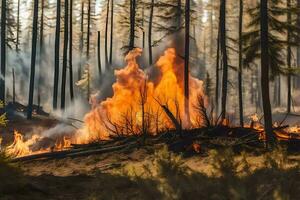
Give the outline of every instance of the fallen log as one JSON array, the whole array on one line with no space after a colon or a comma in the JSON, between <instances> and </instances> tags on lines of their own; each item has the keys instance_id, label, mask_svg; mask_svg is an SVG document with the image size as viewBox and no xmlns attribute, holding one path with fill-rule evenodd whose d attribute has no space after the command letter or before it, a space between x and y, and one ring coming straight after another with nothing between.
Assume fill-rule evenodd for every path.
<instances>
[{"instance_id":1,"label":"fallen log","mask_svg":"<svg viewBox=\"0 0 300 200\"><path fill-rule=\"evenodd\" d=\"M61 159L69 157L74 158L74 157L87 156L97 154L112 152L121 150L126 149L133 148L138 146L137 142L132 142L130 143L117 146L113 146L105 148L89 149L74 149L62 151L54 152L50 152L32 155L21 157L15 158L10 161L13 162L22 162L27 161L42 160L47 159L45 160L56 159Z\"/></svg>"}]
</instances>

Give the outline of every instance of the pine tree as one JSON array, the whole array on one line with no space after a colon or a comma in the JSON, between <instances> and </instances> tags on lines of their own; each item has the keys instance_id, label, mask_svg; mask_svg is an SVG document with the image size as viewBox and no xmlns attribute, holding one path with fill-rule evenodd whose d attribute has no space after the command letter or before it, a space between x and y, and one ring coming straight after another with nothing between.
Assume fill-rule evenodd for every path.
<instances>
[{"instance_id":1,"label":"pine tree","mask_svg":"<svg viewBox=\"0 0 300 200\"><path fill-rule=\"evenodd\" d=\"M67 57L69 34L69 0L65 0L65 2L64 9L65 7L64 16L64 35L63 54L63 66L62 75L61 92L61 109L64 110L65 108L66 89L66 85L67 67Z\"/></svg>"},{"instance_id":2,"label":"pine tree","mask_svg":"<svg viewBox=\"0 0 300 200\"><path fill-rule=\"evenodd\" d=\"M27 119L31 119L32 117L33 98L34 94L34 85L35 73L36 55L37 38L38 32L38 0L34 0L34 13L33 18L32 37L32 44L31 63L31 71L30 76L29 93L29 97L27 115Z\"/></svg>"},{"instance_id":3,"label":"pine tree","mask_svg":"<svg viewBox=\"0 0 300 200\"><path fill-rule=\"evenodd\" d=\"M280 0L274 0L276 1L271 1L267 8L266 13L268 20L265 22L268 29L268 40L267 51L266 55L268 60L268 67L270 70L272 80L273 79L281 74L287 75L288 79L288 88L287 111L290 112L291 102L291 74L293 73L293 69L291 67L291 46L298 46L297 42L299 38L298 33L300 29L296 23L291 20L291 15L297 13L298 9L294 6L292 6L289 2L286 8L282 7L283 2ZM243 34L244 47L245 57L244 62L245 66L249 66L249 64L254 62L258 58L264 59L262 53L261 40L263 40L261 34L261 21L264 21L260 15L261 11L260 4L257 5L257 6L248 10L249 15L251 16L251 20L247 28L251 30ZM286 47L287 51L285 52L283 47ZM285 54L287 56L285 60L284 58ZM288 38L285 40L281 38ZM285 18L287 20L281 20ZM265 78L263 82L266 82ZM267 4L269 2L264 2Z\"/></svg>"},{"instance_id":4,"label":"pine tree","mask_svg":"<svg viewBox=\"0 0 300 200\"><path fill-rule=\"evenodd\" d=\"M59 70L60 46L60 35L61 25L60 21L61 15L61 0L57 0L56 15L56 22L55 41L55 58L54 77L54 83L53 102L53 108L54 110L57 109L58 97L58 93L59 75Z\"/></svg>"},{"instance_id":5,"label":"pine tree","mask_svg":"<svg viewBox=\"0 0 300 200\"><path fill-rule=\"evenodd\" d=\"M238 78L239 104L240 125L242 127L244 126L243 111L243 87L242 83L243 77L242 79L243 65L243 57L242 40L243 22L243 0L240 0L239 3L239 65Z\"/></svg>"},{"instance_id":6,"label":"pine tree","mask_svg":"<svg viewBox=\"0 0 300 200\"><path fill-rule=\"evenodd\" d=\"M0 101L4 103L5 105L5 91L6 87L5 85L6 67L6 0L2 0L1 9L1 67L0 86Z\"/></svg>"}]
</instances>

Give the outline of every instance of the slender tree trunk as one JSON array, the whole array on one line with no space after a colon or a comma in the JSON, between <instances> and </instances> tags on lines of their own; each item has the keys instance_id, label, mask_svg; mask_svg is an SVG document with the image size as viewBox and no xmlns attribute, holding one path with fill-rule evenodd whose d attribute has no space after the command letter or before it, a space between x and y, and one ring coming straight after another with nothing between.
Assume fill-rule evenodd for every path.
<instances>
[{"instance_id":1,"label":"slender tree trunk","mask_svg":"<svg viewBox=\"0 0 300 200\"><path fill-rule=\"evenodd\" d=\"M19 52L20 48L19 49L20 39L20 0L18 0L17 3L17 23L16 38L16 52L20 53Z\"/></svg>"},{"instance_id":2,"label":"slender tree trunk","mask_svg":"<svg viewBox=\"0 0 300 200\"><path fill-rule=\"evenodd\" d=\"M215 47L214 46L215 43L214 42L214 23L213 16L214 14L213 1L211 1L210 15L208 16L210 16L209 19L210 23L209 21L210 25L210 54L212 57L213 53Z\"/></svg>"},{"instance_id":3,"label":"slender tree trunk","mask_svg":"<svg viewBox=\"0 0 300 200\"><path fill-rule=\"evenodd\" d=\"M281 106L281 75L278 75L278 97L277 95L278 101L278 106Z\"/></svg>"},{"instance_id":4,"label":"slender tree trunk","mask_svg":"<svg viewBox=\"0 0 300 200\"><path fill-rule=\"evenodd\" d=\"M78 75L78 80L82 79L81 78L82 64L83 51L84 35L84 2L82 2L81 5L81 18L80 33L81 33L80 38L79 46L80 54L80 60L78 68L77 77Z\"/></svg>"},{"instance_id":5,"label":"slender tree trunk","mask_svg":"<svg viewBox=\"0 0 300 200\"><path fill-rule=\"evenodd\" d=\"M185 110L185 119L189 126L190 122L189 103L189 64L190 40L189 35L190 37L190 0L186 0L185 17L185 60L184 65L185 63L184 70L184 88L185 100L184 104Z\"/></svg>"},{"instance_id":6,"label":"slender tree trunk","mask_svg":"<svg viewBox=\"0 0 300 200\"><path fill-rule=\"evenodd\" d=\"M221 109L222 119L224 119L226 118L226 114L227 96L227 92L228 72L228 60L227 56L226 29L226 0L221 0L220 11L220 44L222 56L223 75L222 80L222 86Z\"/></svg>"},{"instance_id":7,"label":"slender tree trunk","mask_svg":"<svg viewBox=\"0 0 300 200\"><path fill-rule=\"evenodd\" d=\"M216 77L215 94L215 102L216 112L218 115L219 111L219 77L220 61L220 38L219 40L220 36L220 31L218 31L217 45L217 49L216 64L216 72L215 70Z\"/></svg>"},{"instance_id":8,"label":"slender tree trunk","mask_svg":"<svg viewBox=\"0 0 300 200\"><path fill-rule=\"evenodd\" d=\"M149 21L148 36L148 40L149 56L149 65L151 66L153 64L152 51L152 27L153 21L154 5L154 0L151 0L150 14Z\"/></svg>"},{"instance_id":9,"label":"slender tree trunk","mask_svg":"<svg viewBox=\"0 0 300 200\"><path fill-rule=\"evenodd\" d=\"M291 81L291 76L289 73L287 76L287 112L290 113L291 111L291 86L292 88ZM287 40L288 44L287 49L287 64L289 69L291 69L291 47L289 43L291 42L291 32L288 27L287 34ZM291 24L291 14L289 11L287 14L287 23L290 24ZM290 8L291 6L291 0L287 0L287 8Z\"/></svg>"},{"instance_id":10,"label":"slender tree trunk","mask_svg":"<svg viewBox=\"0 0 300 200\"><path fill-rule=\"evenodd\" d=\"M57 109L58 97L58 89L59 79L59 75L60 51L60 29L61 7L61 0L57 0L56 26L55 41L55 59L54 78L54 84L53 103L53 109Z\"/></svg>"},{"instance_id":11,"label":"slender tree trunk","mask_svg":"<svg viewBox=\"0 0 300 200\"><path fill-rule=\"evenodd\" d=\"M273 139L272 120L272 114L270 101L269 88L269 55L268 48L269 50L268 22L268 0L261 0L260 12L261 14L260 21L261 49L261 84L262 102L263 106L264 120L265 130L267 138L267 142Z\"/></svg>"},{"instance_id":12,"label":"slender tree trunk","mask_svg":"<svg viewBox=\"0 0 300 200\"><path fill-rule=\"evenodd\" d=\"M44 56L44 16L45 0L42 0L41 3L41 10L40 27L40 45L39 43L40 47L39 63L38 80L38 93L37 97L38 103L38 109L40 109L41 103L41 89L42 75L41 71L42 67L42 63Z\"/></svg>"},{"instance_id":13,"label":"slender tree trunk","mask_svg":"<svg viewBox=\"0 0 300 200\"><path fill-rule=\"evenodd\" d=\"M29 94L29 98L27 112L27 119L31 119L32 117L33 98L34 94L34 85L35 73L36 55L37 37L37 32L38 32L37 28L38 24L38 0L34 0L34 13L33 18L32 37L32 44L31 63L31 71L30 75Z\"/></svg>"},{"instance_id":14,"label":"slender tree trunk","mask_svg":"<svg viewBox=\"0 0 300 200\"><path fill-rule=\"evenodd\" d=\"M238 79L239 97L239 108L240 122L240 126L242 127L244 126L243 111L243 90L242 81L243 63L242 57L243 55L243 48L242 44L243 44L242 38L243 24L243 0L240 0L239 20L239 64Z\"/></svg>"},{"instance_id":15,"label":"slender tree trunk","mask_svg":"<svg viewBox=\"0 0 300 200\"><path fill-rule=\"evenodd\" d=\"M113 21L114 17L113 19L114 13L114 0L111 0L111 18L109 19L111 19L110 23L111 21L110 29L111 27L110 34L110 51L109 64L112 65L113 51L113 27L114 19Z\"/></svg>"},{"instance_id":16,"label":"slender tree trunk","mask_svg":"<svg viewBox=\"0 0 300 200\"><path fill-rule=\"evenodd\" d=\"M136 10L136 0L130 0L130 33L129 50L130 50L134 49L135 45L135 26Z\"/></svg>"},{"instance_id":17,"label":"slender tree trunk","mask_svg":"<svg viewBox=\"0 0 300 200\"><path fill-rule=\"evenodd\" d=\"M69 46L69 78L70 96L71 101L72 103L74 99L74 95L73 78L73 0L70 0L70 11L69 30L70 37Z\"/></svg>"},{"instance_id":18,"label":"slender tree trunk","mask_svg":"<svg viewBox=\"0 0 300 200\"><path fill-rule=\"evenodd\" d=\"M100 31L98 31L97 47L97 57L98 65L99 77L101 80L102 73L101 58L101 45L100 47L101 42Z\"/></svg>"},{"instance_id":19,"label":"slender tree trunk","mask_svg":"<svg viewBox=\"0 0 300 200\"><path fill-rule=\"evenodd\" d=\"M141 24L142 28L142 47L144 50L145 46L145 33L144 26L145 16L144 11L145 13L144 8L143 6L142 11L142 26Z\"/></svg>"},{"instance_id":20,"label":"slender tree trunk","mask_svg":"<svg viewBox=\"0 0 300 200\"><path fill-rule=\"evenodd\" d=\"M16 102L16 98L15 85L15 71L13 67L12 71L13 81L13 102L14 106Z\"/></svg>"},{"instance_id":21,"label":"slender tree trunk","mask_svg":"<svg viewBox=\"0 0 300 200\"><path fill-rule=\"evenodd\" d=\"M88 61L90 58L90 37L91 31L90 33L91 21L91 0L88 0L88 17L87 32L87 50L86 55Z\"/></svg>"},{"instance_id":22,"label":"slender tree trunk","mask_svg":"<svg viewBox=\"0 0 300 200\"><path fill-rule=\"evenodd\" d=\"M297 49L297 67L300 67L300 46L298 46ZM297 17L297 26L300 27L300 12L298 12ZM300 9L300 0L297 0L297 8ZM300 37L300 32L298 32L298 37ZM297 77L298 81L296 82L299 82L299 77ZM300 42L299 40L298 43Z\"/></svg>"},{"instance_id":23,"label":"slender tree trunk","mask_svg":"<svg viewBox=\"0 0 300 200\"><path fill-rule=\"evenodd\" d=\"M108 53L108 30L109 14L109 8L110 0L107 0L106 15L105 33L105 67L107 71L109 68Z\"/></svg>"},{"instance_id":24,"label":"slender tree trunk","mask_svg":"<svg viewBox=\"0 0 300 200\"><path fill-rule=\"evenodd\" d=\"M64 23L64 37L63 54L63 68L62 75L61 92L61 109L64 110L65 108L66 84L67 66L67 56L68 44L68 40L69 32L68 34L69 29L68 24L69 26L69 10L68 6L69 8L68 2L69 4L69 0L65 0L65 4Z\"/></svg>"},{"instance_id":25,"label":"slender tree trunk","mask_svg":"<svg viewBox=\"0 0 300 200\"><path fill-rule=\"evenodd\" d=\"M0 102L1 100L4 104L5 102L5 91L6 87L5 85L6 67L6 0L2 0L1 13L1 67L0 86ZM0 111L0 115L2 112L3 111Z\"/></svg>"}]
</instances>

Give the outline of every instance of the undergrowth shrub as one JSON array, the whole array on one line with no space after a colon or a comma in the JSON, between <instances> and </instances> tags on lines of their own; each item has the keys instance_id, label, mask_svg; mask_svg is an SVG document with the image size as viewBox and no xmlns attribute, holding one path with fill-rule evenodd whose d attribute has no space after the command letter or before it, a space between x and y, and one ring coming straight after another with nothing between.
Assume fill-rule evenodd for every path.
<instances>
[{"instance_id":1,"label":"undergrowth shrub","mask_svg":"<svg viewBox=\"0 0 300 200\"><path fill-rule=\"evenodd\" d=\"M262 166L258 168L251 169L248 160L252 158L246 152L239 155L234 154L232 150L228 149L210 152L212 166L214 173L211 175L194 171L184 165L184 162L180 156L170 152L165 147L163 149L155 153L155 157L153 163L145 166L143 178L139 176L132 179L139 179L139 185L143 186L143 180L151 179L156 183L156 187L164 199L300 199L300 183L299 164L289 165L287 153L284 149L277 149L264 155Z\"/></svg>"}]
</instances>

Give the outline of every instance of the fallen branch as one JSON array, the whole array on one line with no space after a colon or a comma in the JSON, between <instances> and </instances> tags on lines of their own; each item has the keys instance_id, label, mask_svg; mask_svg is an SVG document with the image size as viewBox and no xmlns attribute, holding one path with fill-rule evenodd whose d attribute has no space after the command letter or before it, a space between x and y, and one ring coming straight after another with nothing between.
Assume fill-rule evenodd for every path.
<instances>
[{"instance_id":1,"label":"fallen branch","mask_svg":"<svg viewBox=\"0 0 300 200\"><path fill-rule=\"evenodd\" d=\"M126 149L133 148L138 146L137 142L130 142L132 143L115 146L105 148L89 149L74 149L62 151L55 152L51 152L33 155L12 159L12 162L21 162L28 161L39 160L48 159L46 160L53 159L60 159L69 157L73 158L74 157L87 156L97 154L112 152L121 150Z\"/></svg>"},{"instance_id":2,"label":"fallen branch","mask_svg":"<svg viewBox=\"0 0 300 200\"><path fill-rule=\"evenodd\" d=\"M173 114L168 108L166 105L161 104L158 100L153 97L155 100L161 107L168 117L172 122L175 127L177 132L180 134L181 134L182 129L181 125L177 120L175 116Z\"/></svg>"}]
</instances>

